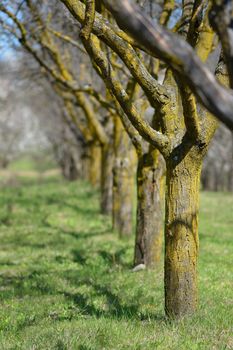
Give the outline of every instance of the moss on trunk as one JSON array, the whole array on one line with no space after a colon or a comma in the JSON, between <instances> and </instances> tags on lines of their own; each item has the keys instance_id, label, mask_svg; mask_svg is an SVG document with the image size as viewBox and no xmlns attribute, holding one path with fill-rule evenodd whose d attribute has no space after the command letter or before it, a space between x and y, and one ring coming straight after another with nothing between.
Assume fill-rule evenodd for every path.
<instances>
[{"instance_id":1,"label":"moss on trunk","mask_svg":"<svg viewBox=\"0 0 233 350\"><path fill-rule=\"evenodd\" d=\"M134 265L144 264L148 267L154 267L159 261L161 256L163 229L163 214L165 170L165 163L158 151L154 151L145 154L139 158L137 173L137 212L136 235L134 258Z\"/></svg>"},{"instance_id":2,"label":"moss on trunk","mask_svg":"<svg viewBox=\"0 0 233 350\"><path fill-rule=\"evenodd\" d=\"M112 217L113 229L116 230L121 238L126 237L132 234L133 197L134 183L135 174L134 167L134 161L132 143L123 127L122 123L118 116L116 116L114 122L114 151L115 157L113 171L113 204Z\"/></svg>"},{"instance_id":3,"label":"moss on trunk","mask_svg":"<svg viewBox=\"0 0 233 350\"><path fill-rule=\"evenodd\" d=\"M197 285L197 274L198 238L198 221L199 199L199 193L201 166L201 160L192 148L182 160L178 160L178 157L174 157L167 162L167 190L165 204L166 202L165 235L165 311L168 316L177 318L194 313L197 307L197 300L198 296Z\"/></svg>"},{"instance_id":4,"label":"moss on trunk","mask_svg":"<svg viewBox=\"0 0 233 350\"><path fill-rule=\"evenodd\" d=\"M107 215L111 215L112 209L113 194L112 196L113 188L113 163L114 161L113 148L112 144L108 144L104 146L103 146L101 150L102 155L101 164L101 198L100 202L101 208L101 213Z\"/></svg>"},{"instance_id":5,"label":"moss on trunk","mask_svg":"<svg viewBox=\"0 0 233 350\"><path fill-rule=\"evenodd\" d=\"M99 144L95 142L91 142L89 146L89 180L91 184L95 187L97 187L100 185L101 169L101 148Z\"/></svg>"}]
</instances>

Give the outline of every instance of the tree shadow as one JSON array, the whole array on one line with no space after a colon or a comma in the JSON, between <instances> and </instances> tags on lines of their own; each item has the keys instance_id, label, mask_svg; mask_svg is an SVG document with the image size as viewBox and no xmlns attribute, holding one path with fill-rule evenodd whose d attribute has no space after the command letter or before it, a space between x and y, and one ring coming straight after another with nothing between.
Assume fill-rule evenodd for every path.
<instances>
[{"instance_id":1,"label":"tree shadow","mask_svg":"<svg viewBox=\"0 0 233 350\"><path fill-rule=\"evenodd\" d=\"M71 251L71 252L73 256L73 261L79 263L81 265L85 265L87 259L86 255L86 251L82 250L77 250L75 249Z\"/></svg>"},{"instance_id":2,"label":"tree shadow","mask_svg":"<svg viewBox=\"0 0 233 350\"><path fill-rule=\"evenodd\" d=\"M55 293L55 289L51 284L47 274L43 271L34 270L26 274L17 276L7 275L1 276L0 281L2 289L1 292L1 298L3 299L12 298L12 296L21 298L26 296L24 295L46 295Z\"/></svg>"},{"instance_id":3,"label":"tree shadow","mask_svg":"<svg viewBox=\"0 0 233 350\"><path fill-rule=\"evenodd\" d=\"M98 250L98 253L109 266L110 267L117 265L119 265L125 268L129 269L131 266L131 264L129 263L124 262L123 257L126 252L129 249L126 247L120 249L115 252L111 253L105 250Z\"/></svg>"},{"instance_id":4,"label":"tree shadow","mask_svg":"<svg viewBox=\"0 0 233 350\"><path fill-rule=\"evenodd\" d=\"M184 227L187 232L188 230L191 234L196 245L196 247L198 247L198 243L197 232L195 229L196 226L197 228L197 212L194 212L186 216L188 217L185 219L187 220L182 219L182 218L174 220L167 226L167 230L171 232L174 230L180 231L180 227ZM177 239L176 235L170 235L169 239L172 241L174 241Z\"/></svg>"},{"instance_id":5,"label":"tree shadow","mask_svg":"<svg viewBox=\"0 0 233 350\"><path fill-rule=\"evenodd\" d=\"M128 305L121 301L117 295L111 291L111 288L107 286L103 286L99 284L90 282L90 280L87 280L82 283L91 287L95 290L96 296L104 296L106 299L105 308L98 308L92 301L92 299L87 296L80 293L72 293L66 292L62 293L65 297L72 301L78 308L82 315L90 316L98 318L104 317L105 318L126 319L134 319L142 321L147 321L151 320L158 321L166 321L165 315L161 314L148 313L144 313L139 310L140 306L140 301Z\"/></svg>"},{"instance_id":6,"label":"tree shadow","mask_svg":"<svg viewBox=\"0 0 233 350\"><path fill-rule=\"evenodd\" d=\"M131 264L124 261L124 256L125 252L129 249L126 247L115 251L116 252L109 252L105 250L97 250L96 253L99 256L103 259L107 269L112 268L115 266L120 266L125 269L128 270L133 266ZM86 263L89 257L86 249L72 249L71 253L73 257L73 261L78 263L81 265L86 265ZM84 238L86 237L85 235Z\"/></svg>"},{"instance_id":7,"label":"tree shadow","mask_svg":"<svg viewBox=\"0 0 233 350\"><path fill-rule=\"evenodd\" d=\"M69 235L73 237L78 240L83 239L85 239L98 236L106 235L110 234L109 230L103 230L87 232L79 232L72 230L65 229L61 227L52 225L48 223L46 223L47 226L56 230L65 235Z\"/></svg>"}]
</instances>

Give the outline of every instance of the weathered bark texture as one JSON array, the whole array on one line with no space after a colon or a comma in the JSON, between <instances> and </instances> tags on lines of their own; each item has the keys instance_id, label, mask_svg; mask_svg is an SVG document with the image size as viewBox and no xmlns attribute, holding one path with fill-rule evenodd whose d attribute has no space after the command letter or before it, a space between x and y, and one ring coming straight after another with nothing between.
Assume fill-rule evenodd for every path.
<instances>
[{"instance_id":1,"label":"weathered bark texture","mask_svg":"<svg viewBox=\"0 0 233 350\"><path fill-rule=\"evenodd\" d=\"M117 231L120 237L126 237L132 234L132 227L133 195L135 174L133 160L133 151L131 142L123 127L119 118L117 117L115 121L114 140L115 159L114 163L113 172L113 206L112 215L113 229Z\"/></svg>"},{"instance_id":2,"label":"weathered bark texture","mask_svg":"<svg viewBox=\"0 0 233 350\"><path fill-rule=\"evenodd\" d=\"M59 145L54 143L53 148L54 155L58 165L59 165L62 174L65 179L69 181L72 181L77 180L80 174L78 170L76 161L74 153L72 149L69 145L65 144L62 146Z\"/></svg>"},{"instance_id":3,"label":"weathered bark texture","mask_svg":"<svg viewBox=\"0 0 233 350\"><path fill-rule=\"evenodd\" d=\"M201 176L202 188L203 190L212 191L227 191L232 192L233 190L233 133L228 130L221 125L217 131L211 144L207 155L205 159Z\"/></svg>"},{"instance_id":4,"label":"weathered bark texture","mask_svg":"<svg viewBox=\"0 0 233 350\"><path fill-rule=\"evenodd\" d=\"M132 213L133 191L133 186L134 176L132 176L132 164L130 158L130 154L128 154L128 157L116 158L114 167L113 172L113 227L119 234L121 238L128 236L132 234Z\"/></svg>"},{"instance_id":5,"label":"weathered bark texture","mask_svg":"<svg viewBox=\"0 0 233 350\"><path fill-rule=\"evenodd\" d=\"M101 212L102 214L111 215L112 209L112 204L113 198L112 200L113 194L112 196L113 188L113 161L114 163L113 146L110 144L107 145L102 147L101 173Z\"/></svg>"},{"instance_id":6,"label":"weathered bark texture","mask_svg":"<svg viewBox=\"0 0 233 350\"><path fill-rule=\"evenodd\" d=\"M139 160L137 172L137 216L136 237L134 257L134 265L144 264L148 267L155 267L159 261L161 256L163 229L163 214L165 171L165 164L164 160L157 150L152 152L144 154Z\"/></svg>"},{"instance_id":7,"label":"weathered bark texture","mask_svg":"<svg viewBox=\"0 0 233 350\"><path fill-rule=\"evenodd\" d=\"M97 187L100 185L101 171L101 148L99 144L95 142L91 142L89 146L89 180L91 184L95 187Z\"/></svg>"},{"instance_id":8,"label":"weathered bark texture","mask_svg":"<svg viewBox=\"0 0 233 350\"><path fill-rule=\"evenodd\" d=\"M81 179L86 180L84 181L89 181L89 162L90 164L89 157L89 149L88 144L85 143L83 146L81 158L80 156L80 175Z\"/></svg>"},{"instance_id":9,"label":"weathered bark texture","mask_svg":"<svg viewBox=\"0 0 233 350\"><path fill-rule=\"evenodd\" d=\"M69 153L70 154L66 154L65 157L61 163L62 173L65 179L69 180L70 181L74 181L78 179L79 175L74 157Z\"/></svg>"},{"instance_id":10,"label":"weathered bark texture","mask_svg":"<svg viewBox=\"0 0 233 350\"><path fill-rule=\"evenodd\" d=\"M203 190L210 191L217 191L219 190L218 186L219 182L218 179L220 178L220 174L218 172L216 168L210 167L208 170L208 168L204 171L206 172L202 174L202 182Z\"/></svg>"},{"instance_id":11,"label":"weathered bark texture","mask_svg":"<svg viewBox=\"0 0 233 350\"><path fill-rule=\"evenodd\" d=\"M198 239L198 224L199 192L201 165L201 160L199 160L192 149L182 160L178 160L177 156L167 161L167 185L166 202L165 237L165 311L168 316L178 318L188 314L192 314L197 309L197 271Z\"/></svg>"}]
</instances>

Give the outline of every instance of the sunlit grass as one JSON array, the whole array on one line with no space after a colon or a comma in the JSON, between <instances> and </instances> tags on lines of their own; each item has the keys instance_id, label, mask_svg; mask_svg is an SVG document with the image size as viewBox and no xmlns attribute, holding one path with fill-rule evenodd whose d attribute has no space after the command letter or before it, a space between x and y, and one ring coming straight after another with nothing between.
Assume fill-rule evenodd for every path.
<instances>
[{"instance_id":1,"label":"sunlit grass","mask_svg":"<svg viewBox=\"0 0 233 350\"><path fill-rule=\"evenodd\" d=\"M57 177L39 182L28 179L11 187L1 188L0 227L1 250L0 255L0 299L1 303L0 324L0 349L44 349L79 349L83 350L92 349L182 349L233 349L233 198L232 194L212 193L201 193L199 278L200 290L200 307L195 317L176 323L170 323L165 319L163 309L163 263L154 271L131 272L134 238L121 242L111 231L111 220L99 214L98 205L98 192L82 182L72 183L63 182Z\"/></svg>"}]
</instances>

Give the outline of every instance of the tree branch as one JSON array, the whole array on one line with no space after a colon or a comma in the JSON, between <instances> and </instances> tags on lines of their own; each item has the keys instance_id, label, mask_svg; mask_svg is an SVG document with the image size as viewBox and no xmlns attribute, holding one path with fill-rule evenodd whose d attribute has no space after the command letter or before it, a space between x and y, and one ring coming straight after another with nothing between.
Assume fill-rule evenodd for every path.
<instances>
[{"instance_id":1,"label":"tree branch","mask_svg":"<svg viewBox=\"0 0 233 350\"><path fill-rule=\"evenodd\" d=\"M224 55L230 79L230 85L233 89L233 29L232 25L233 17L233 0L224 1L222 0L213 0L213 5L210 12L210 19L211 23L215 30L217 32L221 42Z\"/></svg>"},{"instance_id":2,"label":"tree branch","mask_svg":"<svg viewBox=\"0 0 233 350\"><path fill-rule=\"evenodd\" d=\"M95 20L93 24L93 33L114 51L118 54L136 80L143 90L150 101L152 105L158 104L161 105L167 103L169 100L169 96L167 96L166 90L156 81L148 71L141 61L132 47L123 39L117 34L109 24L107 26L106 22L100 14L96 13ZM68 9L75 19L76 19L81 23L83 23L85 18L84 5L79 1L61 0Z\"/></svg>"},{"instance_id":3,"label":"tree branch","mask_svg":"<svg viewBox=\"0 0 233 350\"><path fill-rule=\"evenodd\" d=\"M86 0L86 6L85 17L82 29L81 28L80 35L81 35L86 39L84 40L88 40L91 34L95 18L95 0Z\"/></svg>"},{"instance_id":4,"label":"tree branch","mask_svg":"<svg viewBox=\"0 0 233 350\"><path fill-rule=\"evenodd\" d=\"M173 33L169 32L158 24L154 23L141 12L138 7L130 4L128 0L120 0L116 2L111 0L104 0L104 2L111 11L121 28L131 34L131 36L152 53L155 57L159 57L162 59L183 76L192 90L199 98L207 109L216 116L231 129L233 130L233 96L232 92L226 89L217 82L214 76L204 64L199 59L190 45L181 38Z\"/></svg>"},{"instance_id":5,"label":"tree branch","mask_svg":"<svg viewBox=\"0 0 233 350\"><path fill-rule=\"evenodd\" d=\"M100 69L102 73L103 78L108 88L112 93L131 122L136 129L143 138L159 149L164 156L167 156L169 152L170 144L168 137L159 132L155 130L144 120L143 120L135 107L132 103L129 96L123 88L121 84L115 77L111 67L106 56L102 50L98 49L100 45L96 45L93 39L92 35L88 41L87 41L82 37L83 42L91 58Z\"/></svg>"},{"instance_id":6,"label":"tree branch","mask_svg":"<svg viewBox=\"0 0 233 350\"><path fill-rule=\"evenodd\" d=\"M172 12L175 6L175 0L164 0L163 5L163 10L161 14L160 19L159 21L161 25L167 25L168 22Z\"/></svg>"},{"instance_id":7,"label":"tree branch","mask_svg":"<svg viewBox=\"0 0 233 350\"><path fill-rule=\"evenodd\" d=\"M75 40L70 37L70 36L62 34L63 33L53 30L55 29L49 28L48 27L48 31L52 33L52 34L60 39L61 39L75 47L79 49L82 53L86 54L86 52L84 48Z\"/></svg>"}]
</instances>

